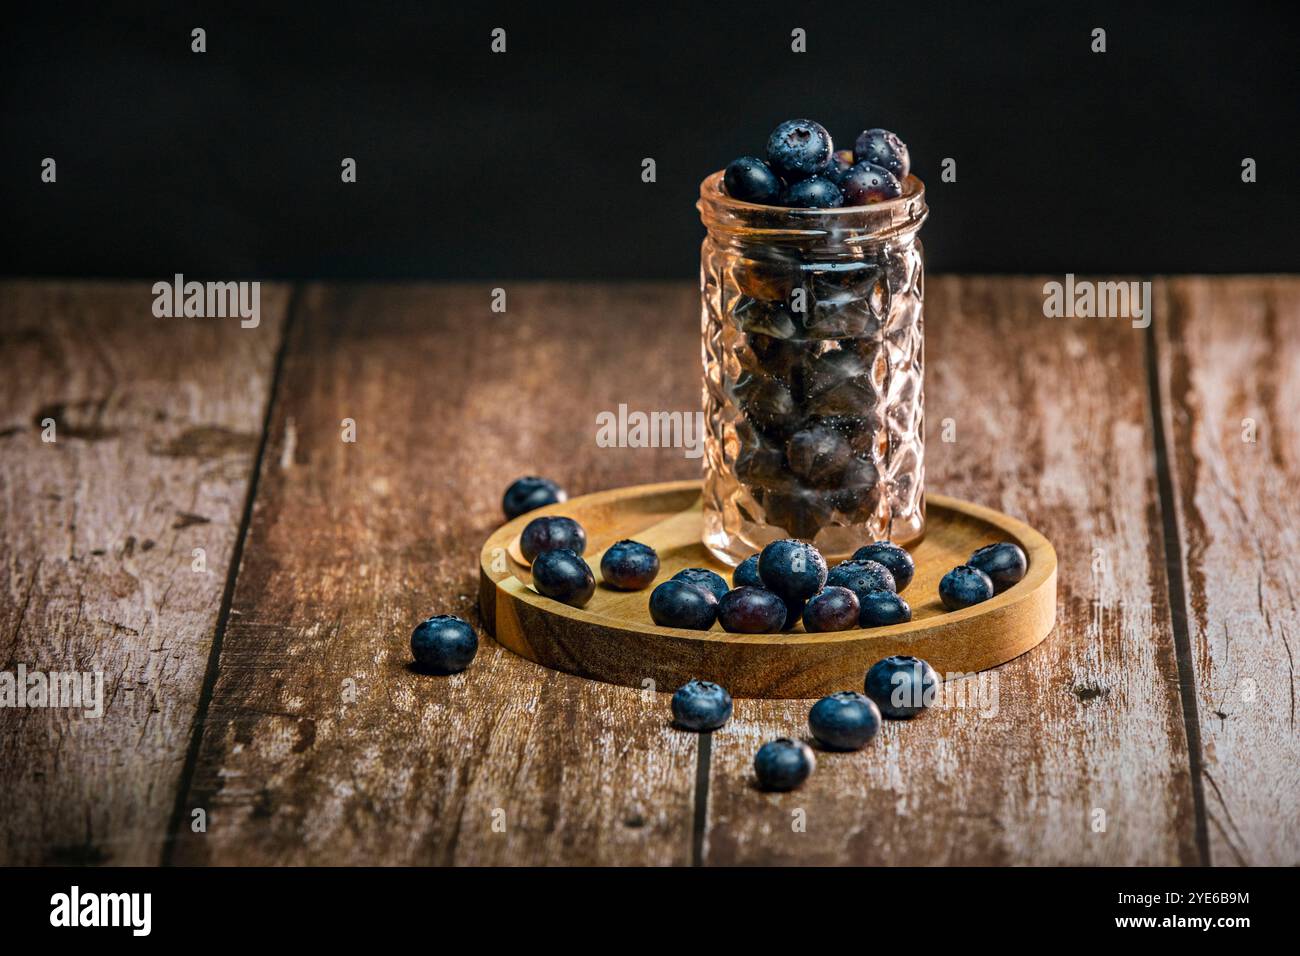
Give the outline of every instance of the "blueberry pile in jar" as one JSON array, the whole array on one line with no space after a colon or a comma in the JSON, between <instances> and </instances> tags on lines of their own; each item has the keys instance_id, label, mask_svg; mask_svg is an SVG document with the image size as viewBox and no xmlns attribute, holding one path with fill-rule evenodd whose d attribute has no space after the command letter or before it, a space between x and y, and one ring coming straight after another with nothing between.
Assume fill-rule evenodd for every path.
<instances>
[{"instance_id":1,"label":"blueberry pile in jar","mask_svg":"<svg viewBox=\"0 0 1300 956\"><path fill-rule=\"evenodd\" d=\"M849 240L854 226L829 218L808 227L825 229L825 238L753 242L725 266L723 319L736 328L734 371L722 375L716 408L735 431L734 480L762 511L763 520L795 537L812 539L827 526L867 524L875 533L888 529L892 515L905 530L919 510L921 441L921 257L918 243ZM879 128L861 131L852 150L836 151L826 128L808 119L781 123L769 137L765 157L744 156L727 165L720 188L731 198L772 207L828 209L866 208L904 195L919 185L911 178L909 148L893 133Z\"/></svg>"}]
</instances>

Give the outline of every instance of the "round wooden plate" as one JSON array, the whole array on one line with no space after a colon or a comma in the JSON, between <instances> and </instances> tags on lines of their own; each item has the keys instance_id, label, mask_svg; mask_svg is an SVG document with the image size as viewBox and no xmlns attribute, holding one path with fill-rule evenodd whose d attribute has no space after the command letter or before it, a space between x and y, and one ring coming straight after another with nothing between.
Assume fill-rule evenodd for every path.
<instances>
[{"instance_id":1,"label":"round wooden plate","mask_svg":"<svg viewBox=\"0 0 1300 956\"><path fill-rule=\"evenodd\" d=\"M903 593L913 609L913 620L904 625L828 633L805 633L801 627L783 634L749 635L659 627L649 618L649 591L619 592L600 583L599 562L605 548L627 537L655 547L662 563L657 583L690 566L712 567L730 581L731 569L719 563L701 543L702 520L700 482L685 481L630 487L592 494L531 512L502 526L486 541L481 553L480 607L487 627L501 645L532 661L576 675L622 685L671 691L693 677L719 682L736 697L811 698L843 690L861 690L865 672L873 662L892 654L909 654L928 660L942 677L973 672L1004 663L1042 642L1055 622L1057 556L1049 540L1029 526L997 511L955 499L928 493L926 537L911 548L916 565L915 579ZM534 592L528 568L518 550L518 536L529 521L544 514L563 514L580 522L588 534L587 559L598 581L595 595L584 609L571 608ZM945 612L936 594L940 577L982 545L1005 540L1017 542L1029 557L1027 578L988 602L956 612Z\"/></svg>"}]
</instances>

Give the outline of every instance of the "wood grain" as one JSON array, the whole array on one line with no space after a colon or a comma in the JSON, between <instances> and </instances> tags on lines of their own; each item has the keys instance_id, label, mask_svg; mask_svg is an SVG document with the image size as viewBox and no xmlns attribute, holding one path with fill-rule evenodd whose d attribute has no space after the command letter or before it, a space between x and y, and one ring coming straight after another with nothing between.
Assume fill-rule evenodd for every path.
<instances>
[{"instance_id":1,"label":"wood grain","mask_svg":"<svg viewBox=\"0 0 1300 956\"><path fill-rule=\"evenodd\" d=\"M457 613L474 622L478 545L501 522L500 497L508 482L521 474L546 473L578 493L635 479L695 476L700 466L677 450L597 448L596 413L627 401L632 407L693 409L699 402L697 300L683 287L629 286L615 294L596 286L509 285L506 314L491 313L489 286L308 288L288 346L254 515L188 805L209 812L206 834L183 833L175 860L182 863L667 863L690 862L697 738L669 730L667 695L611 687L549 671L506 652L484 635L475 663L460 675L441 679L409 670L409 633L416 622L433 613ZM356 421L356 443L340 441L343 418Z\"/></svg>"},{"instance_id":2,"label":"wood grain","mask_svg":"<svg viewBox=\"0 0 1300 956\"><path fill-rule=\"evenodd\" d=\"M0 863L153 864L159 863L179 784L259 437L288 295L284 287L263 286L261 323L256 329L241 329L238 319L155 319L148 284L6 282L0 288L0 577L0 670L100 672L104 714L96 720L75 709L0 709ZM41 422L53 419L57 441L43 443ZM194 573L194 548L205 551L206 571Z\"/></svg>"},{"instance_id":3,"label":"wood grain","mask_svg":"<svg viewBox=\"0 0 1300 956\"><path fill-rule=\"evenodd\" d=\"M1044 319L1042 279L927 279L927 487L993 507L1030 522L1056 543L1059 562L1057 632L1031 652L997 670L997 689L970 679L950 683L944 706L911 722L887 722L880 736L860 754L820 754L818 770L800 790L784 795L760 794L752 785L751 757L765 738L805 734L809 702L738 701L732 724L714 734L705 857L709 863L1010 864L1196 864L1195 816L1169 611L1141 331L1120 320Z\"/></svg>"},{"instance_id":4,"label":"wood grain","mask_svg":"<svg viewBox=\"0 0 1300 956\"><path fill-rule=\"evenodd\" d=\"M1184 278L1163 282L1157 308L1162 406L1177 507L1191 655L1193 662L1211 862L1221 865L1297 865L1300 861L1300 738L1296 722L1296 655L1300 650L1300 501L1300 300L1300 281L1295 278Z\"/></svg>"},{"instance_id":5,"label":"wood grain","mask_svg":"<svg viewBox=\"0 0 1300 956\"><path fill-rule=\"evenodd\" d=\"M729 634L717 623L707 632L655 626L646 606L654 583L641 591L618 591L599 584L585 608L573 608L541 596L532 588L530 571L518 549L519 535L536 514L564 514L578 521L587 533L587 556L599 582L600 553L613 542L630 538L655 548L661 561L657 584L690 567L709 567L728 578L732 570L715 560L704 547L700 481L627 486L573 499L511 521L488 537L481 551L480 606L498 643L528 659L568 673L639 688L647 678L667 689L697 678L719 682L735 697L787 698L831 694L858 680L871 664L887 655L906 654L921 657L941 671L976 671L1002 664L1041 642L1051 629L1055 612L1056 558L1050 542L1028 525L984 508L939 495L929 496L925 539L911 546L916 577L905 594L913 600L911 622L888 627L808 634L799 623L789 632L774 634ZM988 602L956 612L946 611L937 596L940 577L978 548L997 541L1014 541L1028 554L1030 570L1025 579Z\"/></svg>"}]
</instances>

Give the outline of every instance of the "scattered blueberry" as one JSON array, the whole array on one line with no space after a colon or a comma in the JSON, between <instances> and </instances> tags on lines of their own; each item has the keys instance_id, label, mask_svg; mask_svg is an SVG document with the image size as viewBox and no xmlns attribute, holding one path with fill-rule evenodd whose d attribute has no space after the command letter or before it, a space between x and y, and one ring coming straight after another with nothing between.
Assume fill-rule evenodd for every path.
<instances>
[{"instance_id":1,"label":"scattered blueberry","mask_svg":"<svg viewBox=\"0 0 1300 956\"><path fill-rule=\"evenodd\" d=\"M816 174L827 168L833 151L832 139L827 130L816 122L804 119L784 121L770 135L767 146L767 160L772 170L788 182L796 181Z\"/></svg>"},{"instance_id":2,"label":"scattered blueberry","mask_svg":"<svg viewBox=\"0 0 1300 956\"><path fill-rule=\"evenodd\" d=\"M649 600L649 608L652 619L657 625L695 630L709 630L717 617L718 601L711 591L684 580L673 579L662 583L655 588Z\"/></svg>"},{"instance_id":3,"label":"scattered blueberry","mask_svg":"<svg viewBox=\"0 0 1300 956\"><path fill-rule=\"evenodd\" d=\"M612 587L622 590L639 590L645 588L654 580L660 569L659 559L654 549L644 544L631 540L621 540L606 550L600 564L602 579Z\"/></svg>"},{"instance_id":4,"label":"scattered blueberry","mask_svg":"<svg viewBox=\"0 0 1300 956\"><path fill-rule=\"evenodd\" d=\"M910 606L904 599L894 592L885 590L868 591L860 600L860 611L859 622L861 627L878 627L904 623L912 620L912 612Z\"/></svg>"},{"instance_id":5,"label":"scattered blueberry","mask_svg":"<svg viewBox=\"0 0 1300 956\"><path fill-rule=\"evenodd\" d=\"M881 720L880 712L876 704L869 698L857 692L844 691L823 698L813 705L808 716L809 729L816 740L829 750L849 751L859 749L877 734Z\"/></svg>"},{"instance_id":6,"label":"scattered blueberry","mask_svg":"<svg viewBox=\"0 0 1300 956\"><path fill-rule=\"evenodd\" d=\"M576 552L570 549L557 549L542 552L532 563L532 574L534 587L542 595L575 607L584 607L595 591L595 578L587 562Z\"/></svg>"},{"instance_id":7,"label":"scattered blueberry","mask_svg":"<svg viewBox=\"0 0 1300 956\"><path fill-rule=\"evenodd\" d=\"M815 757L811 748L805 743L787 738L778 738L762 745L755 756L754 769L760 788L770 791L791 791L805 781L815 768Z\"/></svg>"},{"instance_id":8,"label":"scattered blueberry","mask_svg":"<svg viewBox=\"0 0 1300 956\"><path fill-rule=\"evenodd\" d=\"M857 137L853 153L855 162L867 162L886 169L901 181L906 179L910 171L910 160L908 148L895 134L887 130L877 128L862 131Z\"/></svg>"},{"instance_id":9,"label":"scattered blueberry","mask_svg":"<svg viewBox=\"0 0 1300 956\"><path fill-rule=\"evenodd\" d=\"M572 518L556 516L544 516L532 520L525 527L520 538L520 549L525 559L531 564L542 553L549 550L566 549L581 555L586 549L586 534L582 527Z\"/></svg>"},{"instance_id":10,"label":"scattered blueberry","mask_svg":"<svg viewBox=\"0 0 1300 956\"><path fill-rule=\"evenodd\" d=\"M718 620L725 631L736 633L777 633L783 629L788 615L787 605L776 593L761 587L745 586L728 592L718 603L717 614Z\"/></svg>"},{"instance_id":11,"label":"scattered blueberry","mask_svg":"<svg viewBox=\"0 0 1300 956\"><path fill-rule=\"evenodd\" d=\"M894 580L897 592L903 592L913 580L915 567L913 559L905 549L888 541L878 541L858 549L853 555L853 560L872 560L884 565L890 572Z\"/></svg>"},{"instance_id":12,"label":"scattered blueberry","mask_svg":"<svg viewBox=\"0 0 1300 956\"><path fill-rule=\"evenodd\" d=\"M464 670L475 657L478 646L478 639L472 627L458 616L438 615L425 620L414 629L410 643L413 658L420 667L437 674L447 675Z\"/></svg>"},{"instance_id":13,"label":"scattered blueberry","mask_svg":"<svg viewBox=\"0 0 1300 956\"><path fill-rule=\"evenodd\" d=\"M507 519L512 519L528 512L547 505L567 500L567 493L557 484L549 479L537 476L527 476L518 479L509 486L504 495L502 505Z\"/></svg>"},{"instance_id":14,"label":"scattered blueberry","mask_svg":"<svg viewBox=\"0 0 1300 956\"><path fill-rule=\"evenodd\" d=\"M892 575L886 567L878 562L867 560L848 560L829 570L826 580L826 584L847 588L855 593L861 605L870 592L878 590L896 591L896 585Z\"/></svg>"},{"instance_id":15,"label":"scattered blueberry","mask_svg":"<svg viewBox=\"0 0 1300 956\"><path fill-rule=\"evenodd\" d=\"M950 611L959 610L989 600L994 594L994 586L989 576L977 568L966 564L955 568L944 575L939 585L939 594L944 607Z\"/></svg>"},{"instance_id":16,"label":"scattered blueberry","mask_svg":"<svg viewBox=\"0 0 1300 956\"><path fill-rule=\"evenodd\" d=\"M711 570L703 568L687 568L673 575L673 580L681 580L708 591L719 601L730 589L726 581L722 576Z\"/></svg>"},{"instance_id":17,"label":"scattered blueberry","mask_svg":"<svg viewBox=\"0 0 1300 956\"><path fill-rule=\"evenodd\" d=\"M938 684L937 674L928 663L912 656L899 655L881 659L867 671L864 688L866 695L872 699L884 716L897 719L913 718L932 703Z\"/></svg>"},{"instance_id":18,"label":"scattered blueberry","mask_svg":"<svg viewBox=\"0 0 1300 956\"><path fill-rule=\"evenodd\" d=\"M836 208L845 204L845 198L840 189L831 179L819 175L792 183L780 194L779 205L792 208Z\"/></svg>"},{"instance_id":19,"label":"scattered blueberry","mask_svg":"<svg viewBox=\"0 0 1300 956\"><path fill-rule=\"evenodd\" d=\"M747 202L761 204L775 204L783 188L783 184L781 180L764 161L756 157L746 156L732 161L726 168L723 181L726 193L730 197Z\"/></svg>"},{"instance_id":20,"label":"scattered blueberry","mask_svg":"<svg viewBox=\"0 0 1300 956\"><path fill-rule=\"evenodd\" d=\"M670 702L675 723L683 729L700 732L710 732L723 726L732 715L733 703L731 695L719 685L712 682L693 679L676 690Z\"/></svg>"},{"instance_id":21,"label":"scattered blueberry","mask_svg":"<svg viewBox=\"0 0 1300 956\"><path fill-rule=\"evenodd\" d=\"M755 554L747 558L739 564L733 573L732 583L733 587L752 586L763 586L761 578L758 571L759 555Z\"/></svg>"},{"instance_id":22,"label":"scattered blueberry","mask_svg":"<svg viewBox=\"0 0 1300 956\"><path fill-rule=\"evenodd\" d=\"M995 593L1000 593L1023 579L1027 571L1027 556L1019 546L1010 542L1000 542L977 549L970 557L967 564L985 573L994 585Z\"/></svg>"},{"instance_id":23,"label":"scattered blueberry","mask_svg":"<svg viewBox=\"0 0 1300 956\"><path fill-rule=\"evenodd\" d=\"M807 600L823 588L827 581L827 567L824 558L816 548L803 541L791 538L779 540L768 544L760 553L759 564L759 573L765 587L788 601Z\"/></svg>"},{"instance_id":24,"label":"scattered blueberry","mask_svg":"<svg viewBox=\"0 0 1300 956\"><path fill-rule=\"evenodd\" d=\"M802 617L805 628L808 632L826 632L853 629L858 625L859 611L859 602L857 596L849 589L838 586L829 586L810 599L803 611Z\"/></svg>"},{"instance_id":25,"label":"scattered blueberry","mask_svg":"<svg viewBox=\"0 0 1300 956\"><path fill-rule=\"evenodd\" d=\"M839 177L839 188L842 193L845 205L857 206L880 202L900 196L903 190L898 179L886 169L870 163L858 162Z\"/></svg>"}]
</instances>

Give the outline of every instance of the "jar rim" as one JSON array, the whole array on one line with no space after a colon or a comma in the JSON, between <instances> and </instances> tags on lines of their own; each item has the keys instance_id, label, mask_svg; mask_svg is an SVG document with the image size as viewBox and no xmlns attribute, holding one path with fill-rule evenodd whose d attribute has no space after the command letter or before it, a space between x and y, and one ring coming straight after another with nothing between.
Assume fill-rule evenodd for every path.
<instances>
[{"instance_id":1,"label":"jar rim","mask_svg":"<svg viewBox=\"0 0 1300 956\"><path fill-rule=\"evenodd\" d=\"M723 169L706 176L700 186L700 198L696 205L708 231L758 238L764 236L822 236L832 231L862 233L873 239L882 239L919 229L928 214L924 183L913 174L904 181L905 191L900 197L869 205L820 209L780 207L750 203L727 196L722 186Z\"/></svg>"}]
</instances>

